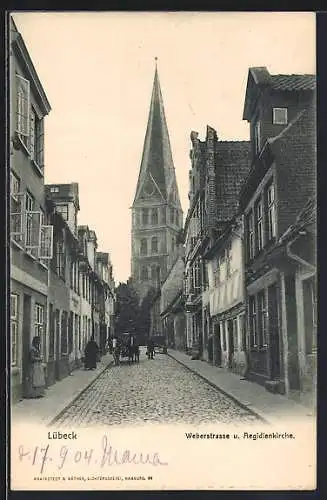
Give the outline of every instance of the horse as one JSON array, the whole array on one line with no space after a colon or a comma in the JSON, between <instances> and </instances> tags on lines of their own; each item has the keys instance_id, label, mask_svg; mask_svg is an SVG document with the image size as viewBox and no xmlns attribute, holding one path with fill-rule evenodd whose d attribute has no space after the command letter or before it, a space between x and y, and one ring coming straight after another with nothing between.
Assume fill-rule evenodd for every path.
<instances>
[{"instance_id":1,"label":"horse","mask_svg":"<svg viewBox=\"0 0 327 500\"><path fill-rule=\"evenodd\" d=\"M132 362L139 362L139 358L140 354L139 350L139 346L135 344L131 345L129 345L128 350L128 360L129 364Z\"/></svg>"}]
</instances>

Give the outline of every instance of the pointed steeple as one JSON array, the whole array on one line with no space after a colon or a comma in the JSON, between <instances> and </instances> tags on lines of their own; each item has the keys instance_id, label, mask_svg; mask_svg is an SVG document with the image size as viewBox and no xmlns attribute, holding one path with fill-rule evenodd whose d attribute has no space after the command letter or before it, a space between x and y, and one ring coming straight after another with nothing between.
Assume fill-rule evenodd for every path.
<instances>
[{"instance_id":1,"label":"pointed steeple","mask_svg":"<svg viewBox=\"0 0 327 500\"><path fill-rule=\"evenodd\" d=\"M155 58L155 70L152 94L149 114L138 181L134 200L134 204L141 198L143 191L148 192L156 191L161 197L163 201L167 201L172 187L175 191L175 202L180 208L180 204L170 143L164 108L157 67L157 58Z\"/></svg>"}]
</instances>

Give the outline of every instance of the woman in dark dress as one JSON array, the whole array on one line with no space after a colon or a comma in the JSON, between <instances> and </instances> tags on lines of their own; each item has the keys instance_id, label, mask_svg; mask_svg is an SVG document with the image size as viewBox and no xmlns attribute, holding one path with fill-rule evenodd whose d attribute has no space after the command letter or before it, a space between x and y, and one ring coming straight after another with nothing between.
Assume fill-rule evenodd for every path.
<instances>
[{"instance_id":1,"label":"woman in dark dress","mask_svg":"<svg viewBox=\"0 0 327 500\"><path fill-rule=\"evenodd\" d=\"M29 369L28 392L27 398L39 398L44 396L45 390L45 379L44 366L42 361L40 336L35 336L32 341L32 344L29 355L30 363Z\"/></svg>"},{"instance_id":2,"label":"woman in dark dress","mask_svg":"<svg viewBox=\"0 0 327 500\"><path fill-rule=\"evenodd\" d=\"M91 370L96 369L96 365L98 354L99 349L98 346L93 337L91 337L85 348L84 355L85 353L85 369L87 370Z\"/></svg>"}]
</instances>

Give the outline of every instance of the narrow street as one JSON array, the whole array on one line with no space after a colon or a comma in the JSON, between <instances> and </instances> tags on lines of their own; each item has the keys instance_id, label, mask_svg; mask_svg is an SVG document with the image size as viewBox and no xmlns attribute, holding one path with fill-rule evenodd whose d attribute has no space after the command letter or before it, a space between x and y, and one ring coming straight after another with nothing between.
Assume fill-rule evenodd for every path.
<instances>
[{"instance_id":1,"label":"narrow street","mask_svg":"<svg viewBox=\"0 0 327 500\"><path fill-rule=\"evenodd\" d=\"M182 366L176 361L165 354L156 354L155 360L148 360L143 349L140 358L140 363L129 365L127 361L123 361L120 366L111 366L102 373L91 386L84 391L72 404L68 406L55 422L55 426L68 427L95 425L107 426L112 425L134 425L148 423L180 423L197 425L207 423L236 424L245 424L258 423L257 419L252 413L237 405L234 401Z\"/></svg>"}]
</instances>

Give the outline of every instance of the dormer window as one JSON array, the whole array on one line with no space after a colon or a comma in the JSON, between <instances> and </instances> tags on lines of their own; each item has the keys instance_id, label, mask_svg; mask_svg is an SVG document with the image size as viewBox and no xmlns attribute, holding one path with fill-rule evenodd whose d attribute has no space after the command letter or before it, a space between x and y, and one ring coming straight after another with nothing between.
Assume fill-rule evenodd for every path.
<instances>
[{"instance_id":1,"label":"dormer window","mask_svg":"<svg viewBox=\"0 0 327 500\"><path fill-rule=\"evenodd\" d=\"M255 150L256 154L259 153L259 152L261 148L261 124L260 120L257 120L254 126L254 132Z\"/></svg>"},{"instance_id":2,"label":"dormer window","mask_svg":"<svg viewBox=\"0 0 327 500\"><path fill-rule=\"evenodd\" d=\"M61 214L62 218L66 221L68 220L68 205L66 204L64 205L57 205L56 208L56 212L60 214Z\"/></svg>"},{"instance_id":3,"label":"dormer window","mask_svg":"<svg viewBox=\"0 0 327 500\"><path fill-rule=\"evenodd\" d=\"M287 108L273 108L273 124L282 125L287 125L288 121L287 110Z\"/></svg>"}]
</instances>

